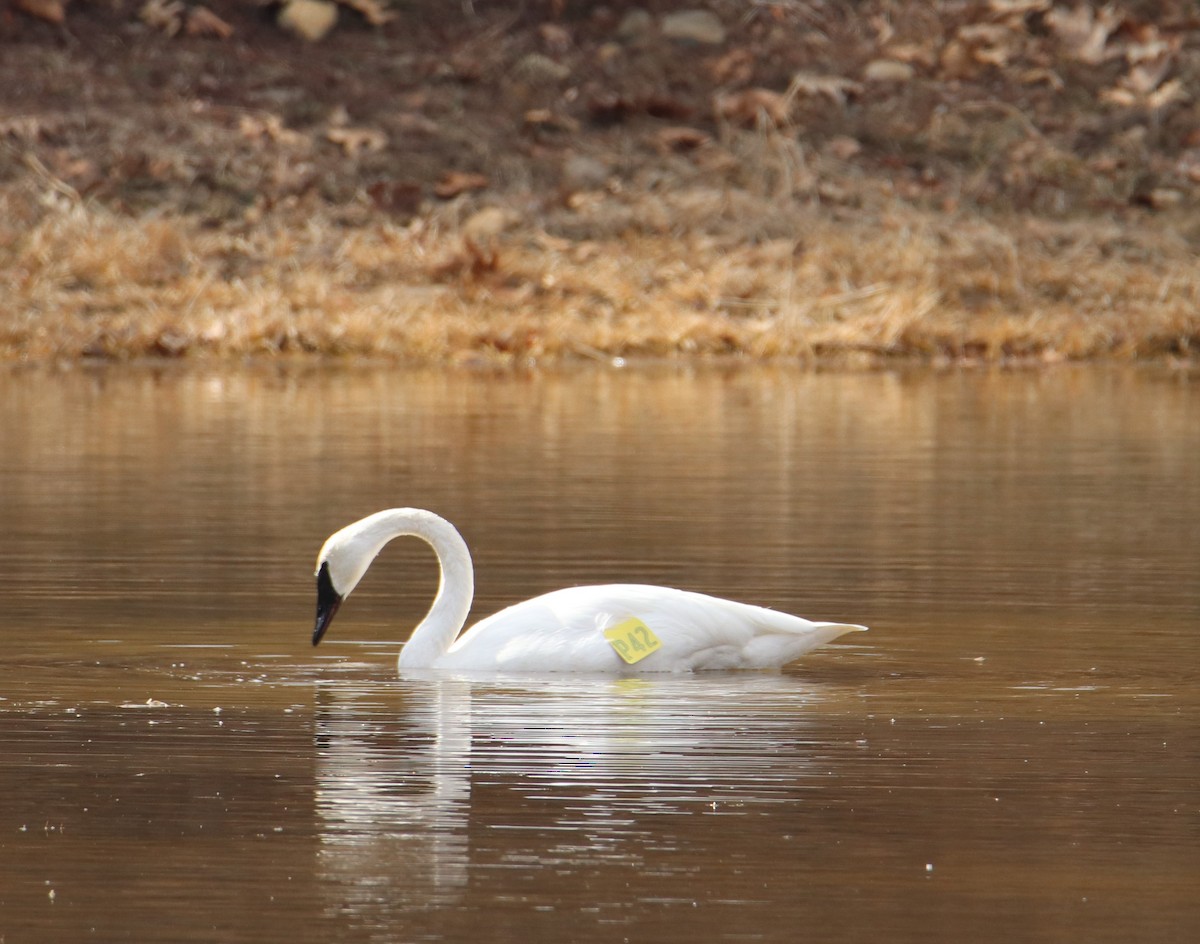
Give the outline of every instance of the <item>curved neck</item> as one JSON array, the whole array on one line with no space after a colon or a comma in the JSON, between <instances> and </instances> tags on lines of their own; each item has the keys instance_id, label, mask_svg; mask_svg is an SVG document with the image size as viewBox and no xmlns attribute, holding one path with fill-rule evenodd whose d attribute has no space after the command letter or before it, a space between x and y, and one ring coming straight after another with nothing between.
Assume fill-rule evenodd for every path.
<instances>
[{"instance_id":1,"label":"curved neck","mask_svg":"<svg viewBox=\"0 0 1200 944\"><path fill-rule=\"evenodd\" d=\"M409 641L403 646L399 658L399 667L420 668L432 666L437 659L447 651L466 621L473 598L473 566L467 545L453 525L436 515L419 509L396 509L381 513L380 525L391 531L389 539L401 536L417 536L431 545L439 561L439 583L438 590L428 614L414 630Z\"/></svg>"}]
</instances>

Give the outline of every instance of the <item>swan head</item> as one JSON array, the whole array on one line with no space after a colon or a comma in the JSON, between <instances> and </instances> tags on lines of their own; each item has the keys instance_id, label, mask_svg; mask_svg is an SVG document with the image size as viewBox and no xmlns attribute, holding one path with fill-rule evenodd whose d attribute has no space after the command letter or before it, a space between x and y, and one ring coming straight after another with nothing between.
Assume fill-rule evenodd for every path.
<instances>
[{"instance_id":1,"label":"swan head","mask_svg":"<svg viewBox=\"0 0 1200 944\"><path fill-rule=\"evenodd\" d=\"M332 534L322 547L318 555L315 574L317 583L317 603L316 618L312 640L314 646L318 644L328 628L342 603L357 585L375 557L386 542L362 527L361 521Z\"/></svg>"}]
</instances>

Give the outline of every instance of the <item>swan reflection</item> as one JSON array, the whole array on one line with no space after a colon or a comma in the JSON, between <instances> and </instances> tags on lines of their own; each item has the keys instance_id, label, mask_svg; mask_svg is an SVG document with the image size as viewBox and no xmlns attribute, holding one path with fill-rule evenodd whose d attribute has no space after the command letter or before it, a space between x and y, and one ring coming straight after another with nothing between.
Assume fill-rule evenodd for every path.
<instances>
[{"instance_id":1,"label":"swan reflection","mask_svg":"<svg viewBox=\"0 0 1200 944\"><path fill-rule=\"evenodd\" d=\"M489 870L622 862L637 867L650 847L663 843L660 824L674 815L745 816L766 804L793 801L815 743L804 736L825 699L821 689L789 676L716 676L704 679L490 676L486 678L418 676L384 682L320 684L316 703L317 811L321 833L319 871L333 908L373 919L454 905Z\"/></svg>"}]
</instances>

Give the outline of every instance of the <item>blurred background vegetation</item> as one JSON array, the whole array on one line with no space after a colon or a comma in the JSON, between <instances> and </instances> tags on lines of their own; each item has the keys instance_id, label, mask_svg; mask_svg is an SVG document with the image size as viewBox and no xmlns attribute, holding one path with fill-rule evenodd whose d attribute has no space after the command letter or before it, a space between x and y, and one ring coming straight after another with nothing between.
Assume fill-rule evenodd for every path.
<instances>
[{"instance_id":1,"label":"blurred background vegetation","mask_svg":"<svg viewBox=\"0 0 1200 944\"><path fill-rule=\"evenodd\" d=\"M1200 194L1199 15L1191 2L1080 4L1044 0L644 3L523 2L389 3L378 0L186 3L182 0L11 0L0 18L0 268L11 287L0 310L0 353L15 360L300 354L379 355L411 361L516 362L642 356L780 357L874 363L882 359L1050 361L1113 356L1189 358L1200 338L1196 209Z\"/></svg>"}]
</instances>

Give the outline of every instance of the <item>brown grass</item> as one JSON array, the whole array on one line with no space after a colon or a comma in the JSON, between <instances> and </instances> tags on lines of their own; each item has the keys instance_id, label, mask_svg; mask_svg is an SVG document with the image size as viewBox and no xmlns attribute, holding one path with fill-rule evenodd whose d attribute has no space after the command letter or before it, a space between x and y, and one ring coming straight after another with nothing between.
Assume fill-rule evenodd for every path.
<instances>
[{"instance_id":1,"label":"brown grass","mask_svg":"<svg viewBox=\"0 0 1200 944\"><path fill-rule=\"evenodd\" d=\"M688 189L668 199L599 194L575 207L573 239L558 237L495 208L460 222L453 208L406 226L381 221L350 228L324 217L268 216L238 229L208 229L188 218L127 218L68 199L27 229L0 233L0 265L11 285L0 320L0 356L17 360L313 354L386 356L417 362L483 361L520 362L586 358L736 355L757 358L1067 359L1188 355L1200 344L1200 273L1187 242L1166 226L1133 228L1096 220L1068 222L938 215L899 205L845 220L813 208L795 210L789 226L800 238L752 240L746 232L752 225L722 193ZM617 234L611 218L626 221ZM653 221L671 220L669 232Z\"/></svg>"},{"instance_id":2,"label":"brown grass","mask_svg":"<svg viewBox=\"0 0 1200 944\"><path fill-rule=\"evenodd\" d=\"M618 8L491 3L469 17L455 4L420 4L378 31L341 26L317 48L299 43L247 8L218 3L236 33L223 43L129 31L137 6L72 6L70 24L89 40L64 48L59 30L23 19L1 23L0 75L14 92L0 127L0 360L370 354L414 362L530 363L576 358L717 357L868 362L897 358L1001 361L1193 356L1200 342L1196 209L1200 207L1199 48L1185 4L1169 3L1152 26L1128 3L1113 5L1125 25L1101 37L1100 55L1045 11L993 4L872 2L845 4L718 5L729 36L710 51L620 32ZM571 79L560 84L529 80L528 64L550 51ZM910 75L876 82L867 74L879 62ZM1146 66L1148 54L1164 55L1165 71Z\"/></svg>"}]
</instances>

